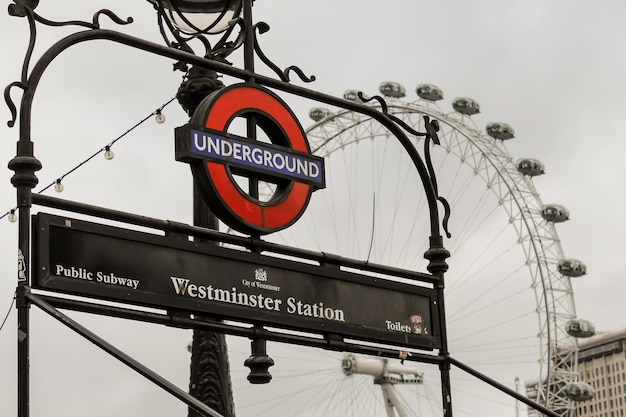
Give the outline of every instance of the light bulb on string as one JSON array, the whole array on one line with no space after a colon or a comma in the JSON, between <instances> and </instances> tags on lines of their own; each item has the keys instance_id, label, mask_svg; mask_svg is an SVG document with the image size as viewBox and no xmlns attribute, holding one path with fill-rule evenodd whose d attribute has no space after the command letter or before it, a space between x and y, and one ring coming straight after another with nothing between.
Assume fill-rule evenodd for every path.
<instances>
[{"instance_id":1,"label":"light bulb on string","mask_svg":"<svg viewBox=\"0 0 626 417\"><path fill-rule=\"evenodd\" d=\"M55 191L60 193L61 192L64 190L64 186L61 181L61 179L57 179L55 183L54 188Z\"/></svg>"},{"instance_id":2,"label":"light bulb on string","mask_svg":"<svg viewBox=\"0 0 626 417\"><path fill-rule=\"evenodd\" d=\"M14 223L17 221L17 216L15 212L15 209L11 209L9 213L8 218L9 222Z\"/></svg>"},{"instance_id":3,"label":"light bulb on string","mask_svg":"<svg viewBox=\"0 0 626 417\"><path fill-rule=\"evenodd\" d=\"M111 160L113 159L115 155L113 151L109 148L111 147L107 145L105 148L104 156L106 160Z\"/></svg>"},{"instance_id":4,"label":"light bulb on string","mask_svg":"<svg viewBox=\"0 0 626 417\"><path fill-rule=\"evenodd\" d=\"M162 124L165 122L166 118L162 113L160 109L156 111L155 118L156 123L161 124Z\"/></svg>"}]
</instances>

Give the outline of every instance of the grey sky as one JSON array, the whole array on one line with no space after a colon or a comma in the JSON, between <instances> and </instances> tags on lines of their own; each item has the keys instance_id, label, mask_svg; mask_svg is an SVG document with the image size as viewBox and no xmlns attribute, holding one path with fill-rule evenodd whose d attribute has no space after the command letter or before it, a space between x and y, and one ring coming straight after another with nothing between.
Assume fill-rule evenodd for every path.
<instances>
[{"instance_id":1,"label":"grey sky","mask_svg":"<svg viewBox=\"0 0 626 417\"><path fill-rule=\"evenodd\" d=\"M391 80L403 83L412 102L416 84L433 83L444 89L443 109L451 112L451 99L463 95L479 101L482 113L472 118L480 129L493 120L512 124L517 137L506 145L512 157L536 157L545 163L547 174L534 180L543 202L563 204L571 211L571 221L556 226L566 255L585 261L589 274L573 281L578 316L593 321L599 331L624 327L622 250L626 228L623 218L626 142L623 120L626 64L624 48L626 4L618 0L594 2L557 0L543 1L434 1L392 0L385 2L319 0L314 3L283 0L259 0L254 7L255 19L268 22L272 29L260 39L263 50L281 67L295 64L318 79L311 87L338 96L351 87L375 94L380 81ZM37 91L33 115L35 154L43 163L38 191L173 97L182 75L171 70L171 62L117 45L95 42L71 49L50 66ZM173 128L186 123L186 116L175 102L164 109L168 121L162 126L149 121L115 146L116 158L110 162L99 156L65 180L64 197L161 218L191 222L189 168L173 160ZM63 407L68 390L77 398L77 416L86 414L81 398L102 398L105 404L94 416L110 415L106 397L127 398L134 408L125 415L171 415L182 412L180 406L155 401L150 413L140 414L131 389L139 378L33 308L33 416L54 415L48 407ZM123 17L133 16L135 23L119 29L159 42L154 15L147 1L112 1L107 2L41 1L37 11L49 20L88 20L98 8L109 8ZM185 334L168 328L144 333L140 324L110 327L103 319L90 319L103 334L123 343L140 332L153 351L164 350L145 359L185 388ZM0 80L4 86L19 79L28 33L27 21L0 14L0 47L3 52ZM16 314L14 310L0 334L0 408L4 415L15 415ZM0 313L3 317L10 304L15 285L17 225L0 221L0 262L4 276L0 283ZM14 155L19 132L1 123L0 153L7 163ZM0 176L0 214L15 205L15 192L10 183L11 172L5 169ZM69 30L42 28L39 33L35 57ZM290 102L305 127L310 124L307 114L310 103ZM125 348L141 357L145 345L129 342ZM138 391L150 398L160 392L156 387ZM181 341L182 346L164 346L163 339ZM98 376L93 386L79 373ZM468 410L467 416L482 414L480 409ZM177 360L163 361L163 356L175 355ZM19 90L13 90L14 101L19 102ZM104 27L115 28L105 17ZM11 117L5 108L3 121Z\"/></svg>"}]
</instances>

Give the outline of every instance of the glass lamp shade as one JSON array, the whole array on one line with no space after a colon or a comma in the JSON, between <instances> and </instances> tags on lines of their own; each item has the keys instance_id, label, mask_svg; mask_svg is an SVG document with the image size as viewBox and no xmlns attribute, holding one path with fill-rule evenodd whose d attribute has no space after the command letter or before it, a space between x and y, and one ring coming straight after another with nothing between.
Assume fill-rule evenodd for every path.
<instances>
[{"instance_id":1,"label":"glass lamp shade","mask_svg":"<svg viewBox=\"0 0 626 417\"><path fill-rule=\"evenodd\" d=\"M225 31L229 26L229 22L240 15L242 7L242 0L151 0L154 2L162 4L166 15L170 22L181 31L190 35L202 33L215 34Z\"/></svg>"}]
</instances>

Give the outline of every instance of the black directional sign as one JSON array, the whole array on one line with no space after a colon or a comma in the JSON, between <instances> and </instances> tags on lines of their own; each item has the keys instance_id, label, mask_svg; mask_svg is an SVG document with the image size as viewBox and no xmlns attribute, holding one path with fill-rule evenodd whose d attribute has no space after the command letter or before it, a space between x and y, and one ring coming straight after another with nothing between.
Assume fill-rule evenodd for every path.
<instances>
[{"instance_id":1,"label":"black directional sign","mask_svg":"<svg viewBox=\"0 0 626 417\"><path fill-rule=\"evenodd\" d=\"M34 220L34 287L44 289L137 305L176 309L209 314L228 319L320 333L333 333L346 337L431 350L438 347L435 290L423 286L407 284L346 271L336 266L313 265L219 246L211 242L192 242L185 236L164 236L124 229L39 213Z\"/></svg>"}]
</instances>

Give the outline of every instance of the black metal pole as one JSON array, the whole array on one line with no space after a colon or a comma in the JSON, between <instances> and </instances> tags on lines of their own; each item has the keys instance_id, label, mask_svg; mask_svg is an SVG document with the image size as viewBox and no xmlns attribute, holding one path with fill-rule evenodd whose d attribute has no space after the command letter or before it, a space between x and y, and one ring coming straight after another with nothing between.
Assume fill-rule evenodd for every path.
<instances>
[{"instance_id":1,"label":"black metal pole","mask_svg":"<svg viewBox=\"0 0 626 417\"><path fill-rule=\"evenodd\" d=\"M230 375L228 354L225 335L219 332L205 329L194 329L191 347L191 355L189 393L194 397L213 408L226 417L234 417L235 413ZM193 116L199 104L212 93L224 87L223 83L219 81L216 72L196 67L192 67L187 76L187 80L182 83L178 90L176 97L189 116ZM211 212L202 195L201 187L194 179L192 192L193 198L193 225L212 230L219 230L219 223L217 217ZM198 411L189 406L188 417L199 417ZM211 321L211 317L202 317L202 320Z\"/></svg>"},{"instance_id":2,"label":"black metal pole","mask_svg":"<svg viewBox=\"0 0 626 417\"><path fill-rule=\"evenodd\" d=\"M254 27L252 19L252 0L243 0L243 14L244 26L247 28L245 41L243 45L243 68L250 73L254 73ZM246 117L246 132L248 139L255 140L256 138L256 117L249 113ZM252 197L259 198L259 181L257 175L250 175L248 178L248 191ZM251 83L254 82L254 77L250 76L246 81Z\"/></svg>"},{"instance_id":3,"label":"black metal pole","mask_svg":"<svg viewBox=\"0 0 626 417\"><path fill-rule=\"evenodd\" d=\"M18 270L16 296L17 318L17 360L18 417L29 417L30 412L30 376L29 372L30 364L30 317L29 312L30 304L24 295L26 290L30 285L29 261L30 257L29 249L30 241L30 209L32 205L32 190L38 182L35 172L41 169L41 163L33 156L33 144L29 139L19 138L16 155L8 164L8 168L14 171L11 181L17 191L17 206L19 210L18 241ZM21 122L26 123L29 130L30 120Z\"/></svg>"},{"instance_id":4,"label":"black metal pole","mask_svg":"<svg viewBox=\"0 0 626 417\"><path fill-rule=\"evenodd\" d=\"M251 31L247 31L249 32L246 37L246 42L244 46L244 61L245 69L251 72L254 72L254 58L252 44L255 41L250 37ZM253 113L246 115L246 134L248 139L256 141L257 135L256 127L257 128L256 118ZM248 192L251 197L258 198L259 196L259 181L257 175L251 174L248 178ZM244 12L251 10L251 5L248 5L249 1L245 0L244 3L245 7ZM254 78L249 78L247 82L253 82ZM245 17L246 21L251 20L251 17Z\"/></svg>"},{"instance_id":5,"label":"black metal pole","mask_svg":"<svg viewBox=\"0 0 626 417\"><path fill-rule=\"evenodd\" d=\"M194 329L193 334L190 371L190 394L216 410L226 417L234 417L235 413L230 374L227 346L224 334L217 331ZM198 184L194 180L193 193L193 215L194 225L216 230L218 229L218 221L216 216L210 211L202 197ZM198 417L199 415L196 410L190 407L187 417Z\"/></svg>"},{"instance_id":6,"label":"black metal pole","mask_svg":"<svg viewBox=\"0 0 626 417\"><path fill-rule=\"evenodd\" d=\"M243 15L244 25L247 29L245 36L245 41L243 47L244 65L244 69L253 74L255 69L254 54L254 39L255 35L253 31L254 26L252 16L252 0L243 0ZM256 118L252 115L247 115L246 122L247 134L247 138L254 140L256 139ZM250 196L258 198L258 177L255 175L250 175L248 179L248 188ZM254 82L254 77L251 76L245 81L250 82Z\"/></svg>"},{"instance_id":7,"label":"black metal pole","mask_svg":"<svg viewBox=\"0 0 626 417\"><path fill-rule=\"evenodd\" d=\"M17 354L18 358L17 364L18 374L17 380L18 388L18 405L17 407L18 417L29 417L30 391L30 376L29 372L30 366L30 349L29 340L30 328L29 323L30 317L29 313L30 305L27 299L22 296L25 285L18 285L16 293L17 319L18 327L17 332L18 350Z\"/></svg>"},{"instance_id":8,"label":"black metal pole","mask_svg":"<svg viewBox=\"0 0 626 417\"><path fill-rule=\"evenodd\" d=\"M438 310L440 326L439 330L441 345L439 352L439 356L444 360L439 364L441 381L443 417L452 417L453 413L452 407L450 369L450 356L448 348L447 328L445 314L444 291L445 288L444 275L448 268L446 260L450 255L449 251L444 248L442 236L430 236L430 249L425 253L424 257L430 261L427 270L440 279L436 286L438 305Z\"/></svg>"},{"instance_id":9,"label":"black metal pole","mask_svg":"<svg viewBox=\"0 0 626 417\"><path fill-rule=\"evenodd\" d=\"M254 41L255 37L254 30L254 23L252 17L252 6L253 0L243 0L243 13L244 25L247 31L245 34L244 51L244 69L250 73L254 73L255 66L254 63ZM254 82L254 78L249 76L248 81L250 82Z\"/></svg>"},{"instance_id":10,"label":"black metal pole","mask_svg":"<svg viewBox=\"0 0 626 417\"><path fill-rule=\"evenodd\" d=\"M17 380L18 386L18 417L28 417L30 408L30 375L29 371L30 367L30 305L28 300L24 296L24 290L29 284L29 276L28 261L29 257L28 246L28 235L30 218L30 207L21 207L19 210L19 236L18 240L19 256L23 256L25 260L22 268L21 275L18 271L18 285L16 291L17 323L17 337L18 349L17 353L18 359L17 363L18 371L18 376Z\"/></svg>"},{"instance_id":11,"label":"black metal pole","mask_svg":"<svg viewBox=\"0 0 626 417\"><path fill-rule=\"evenodd\" d=\"M497 389L549 417L561 417L559 414L549 409L542 405L537 403L499 383L491 378L450 357L448 360L450 363L482 381L487 383Z\"/></svg>"}]
</instances>

